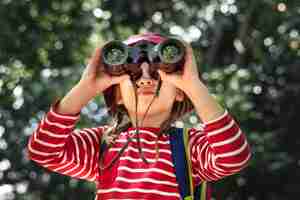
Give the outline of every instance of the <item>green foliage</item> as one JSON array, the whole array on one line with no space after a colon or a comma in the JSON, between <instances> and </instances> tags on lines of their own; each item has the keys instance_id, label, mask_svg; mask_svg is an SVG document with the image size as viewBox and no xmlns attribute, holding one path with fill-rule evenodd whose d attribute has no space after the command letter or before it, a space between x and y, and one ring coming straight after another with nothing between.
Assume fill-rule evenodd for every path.
<instances>
[{"instance_id":1,"label":"green foliage","mask_svg":"<svg viewBox=\"0 0 300 200\"><path fill-rule=\"evenodd\" d=\"M209 1L180 0L164 1L142 0L121 1L69 0L62 1L22 0L18 1L2 0L0 4L0 177L0 199L3 191L10 191L7 199L25 200L93 199L95 185L54 174L40 168L26 158L26 145L29 137L55 98L63 96L79 79L87 59L94 48L111 39L123 39L130 35L145 31L157 31L164 34L176 35L191 43L195 51L201 76L217 99L232 113L249 139L253 154L250 166L240 173L214 184L216 199L270 199L274 200L293 199L295 195L299 195L298 185L299 151L300 140L298 132L299 94L300 36L299 1L260 0L244 1L225 0ZM103 97L98 97L82 110L82 118L77 127L93 126L105 123L109 120L103 104ZM182 120L190 127L199 125L200 120L193 113Z\"/></svg>"}]
</instances>

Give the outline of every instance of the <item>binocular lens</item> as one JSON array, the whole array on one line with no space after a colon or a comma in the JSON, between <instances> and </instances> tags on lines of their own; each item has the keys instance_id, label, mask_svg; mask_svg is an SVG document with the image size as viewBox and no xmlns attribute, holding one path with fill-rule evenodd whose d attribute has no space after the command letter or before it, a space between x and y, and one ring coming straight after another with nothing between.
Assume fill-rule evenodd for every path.
<instances>
[{"instance_id":1,"label":"binocular lens","mask_svg":"<svg viewBox=\"0 0 300 200\"><path fill-rule=\"evenodd\" d=\"M119 49L114 48L112 49L108 52L107 53L107 60L108 62L113 64L116 63L120 63L120 62L124 56L124 52L123 51Z\"/></svg>"},{"instance_id":2,"label":"binocular lens","mask_svg":"<svg viewBox=\"0 0 300 200\"><path fill-rule=\"evenodd\" d=\"M122 42L118 41L113 41L108 43L103 47L102 58L103 63L106 70L106 71L112 75L120 75L125 73L125 69L124 64L125 64L128 57L128 51L126 47Z\"/></svg>"},{"instance_id":3,"label":"binocular lens","mask_svg":"<svg viewBox=\"0 0 300 200\"><path fill-rule=\"evenodd\" d=\"M180 54L180 49L177 47L173 45L167 45L169 46L165 46L162 50L162 52L163 60L168 63L173 63L177 58Z\"/></svg>"},{"instance_id":4,"label":"binocular lens","mask_svg":"<svg viewBox=\"0 0 300 200\"><path fill-rule=\"evenodd\" d=\"M179 40L174 39L170 39L160 44L160 45L158 49L160 58L161 59L163 63L169 64L173 64L177 63L181 60L182 60L184 55L185 49L183 45Z\"/></svg>"},{"instance_id":5,"label":"binocular lens","mask_svg":"<svg viewBox=\"0 0 300 200\"><path fill-rule=\"evenodd\" d=\"M122 43L118 42L111 42L110 44L109 42L105 48L103 48L103 54L104 62L111 65L117 65L124 64L128 56L128 51L127 53L126 48Z\"/></svg>"}]
</instances>

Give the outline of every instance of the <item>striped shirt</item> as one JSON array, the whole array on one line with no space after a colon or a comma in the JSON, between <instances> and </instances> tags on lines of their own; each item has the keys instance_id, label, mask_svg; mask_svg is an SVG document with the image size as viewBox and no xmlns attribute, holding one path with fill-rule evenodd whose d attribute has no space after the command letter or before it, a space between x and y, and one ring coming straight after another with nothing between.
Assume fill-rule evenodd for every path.
<instances>
[{"instance_id":1,"label":"striped shirt","mask_svg":"<svg viewBox=\"0 0 300 200\"><path fill-rule=\"evenodd\" d=\"M119 135L114 145L103 154L103 166L107 165L116 155L126 142L128 137L132 139L129 143L127 148L110 168L99 171L99 153L101 137L105 127L86 128L79 130L74 129L76 123L79 119L79 115L65 115L57 113L52 105L50 110L41 121L38 127L32 135L28 144L28 152L29 158L44 167L52 171L72 177L95 182L97 186L97 191L96 200L129 199L153 199L176 200L180 199L179 189L175 174L175 169L172 160L169 137L168 134L164 134L158 138L159 156L156 163L156 141L159 128L149 127L140 128L140 143L144 156L149 163L143 162L138 148L138 144L136 139L135 128L130 128ZM238 172L246 166L250 158L250 149L245 136L232 116L227 111L217 119L204 124L203 129L190 128L189 132L190 138L189 142L194 183L198 184L205 180L208 181L215 181Z\"/></svg>"}]
</instances>

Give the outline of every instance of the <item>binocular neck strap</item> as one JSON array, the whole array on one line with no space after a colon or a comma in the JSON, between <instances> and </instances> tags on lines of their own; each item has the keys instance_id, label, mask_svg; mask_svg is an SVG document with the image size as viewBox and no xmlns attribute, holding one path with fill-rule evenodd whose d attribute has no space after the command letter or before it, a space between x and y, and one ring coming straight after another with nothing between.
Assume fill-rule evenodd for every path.
<instances>
[{"instance_id":1,"label":"binocular neck strap","mask_svg":"<svg viewBox=\"0 0 300 200\"><path fill-rule=\"evenodd\" d=\"M138 99L137 90L137 86L136 81L134 84L135 96L136 110L136 123L137 135L137 139L139 152L143 161L148 164L149 163L146 159L140 145L139 131L138 122L137 111ZM162 82L160 78L159 79L155 94L153 97L153 98L147 108L141 121L141 127L143 126L143 122L151 106L155 99L155 98L159 96L160 86L161 88L161 82Z\"/></svg>"},{"instance_id":2,"label":"binocular neck strap","mask_svg":"<svg viewBox=\"0 0 300 200\"><path fill-rule=\"evenodd\" d=\"M155 96L156 97L160 96L159 95L160 90L162 81L161 82L161 78L159 78L158 84L156 89Z\"/></svg>"}]
</instances>

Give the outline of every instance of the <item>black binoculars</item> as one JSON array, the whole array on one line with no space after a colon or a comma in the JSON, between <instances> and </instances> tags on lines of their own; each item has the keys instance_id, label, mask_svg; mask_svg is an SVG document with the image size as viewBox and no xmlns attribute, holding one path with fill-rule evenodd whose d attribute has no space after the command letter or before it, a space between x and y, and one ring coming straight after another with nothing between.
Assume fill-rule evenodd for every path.
<instances>
[{"instance_id":1,"label":"black binoculars","mask_svg":"<svg viewBox=\"0 0 300 200\"><path fill-rule=\"evenodd\" d=\"M159 69L167 73L171 73L176 72L182 70L184 63L185 51L185 47L181 41L177 39L173 38L169 38L164 41L158 44L156 44L143 40L131 46L129 46L120 41L115 40L107 43L102 49L101 60L104 66L105 71L109 74L115 76L126 74L130 75L132 80L136 80L140 78L142 74L142 70L139 66L144 62L149 62L149 73L151 77L157 80L159 77L157 70Z\"/></svg>"}]
</instances>

